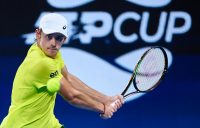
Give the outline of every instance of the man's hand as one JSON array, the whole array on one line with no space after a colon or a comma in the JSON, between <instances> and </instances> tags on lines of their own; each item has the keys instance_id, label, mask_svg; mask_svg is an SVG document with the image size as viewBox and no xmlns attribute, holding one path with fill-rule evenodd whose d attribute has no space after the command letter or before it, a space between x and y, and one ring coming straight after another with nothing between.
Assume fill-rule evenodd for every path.
<instances>
[{"instance_id":1,"label":"man's hand","mask_svg":"<svg viewBox=\"0 0 200 128\"><path fill-rule=\"evenodd\" d=\"M112 117L114 112L115 112L121 107L124 102L123 96L119 95L115 95L117 96L109 97L108 99L104 105L105 109L104 108L104 113L100 115L103 119L107 119Z\"/></svg>"},{"instance_id":2,"label":"man's hand","mask_svg":"<svg viewBox=\"0 0 200 128\"><path fill-rule=\"evenodd\" d=\"M117 107L118 110L124 103L124 100L122 95L117 95L113 97L114 101L110 104L114 106L115 104Z\"/></svg>"}]
</instances>

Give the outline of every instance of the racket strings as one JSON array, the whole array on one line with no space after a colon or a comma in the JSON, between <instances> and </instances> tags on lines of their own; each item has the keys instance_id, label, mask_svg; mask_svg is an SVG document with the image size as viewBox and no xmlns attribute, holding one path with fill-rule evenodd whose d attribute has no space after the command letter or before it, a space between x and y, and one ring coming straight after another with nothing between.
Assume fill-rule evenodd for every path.
<instances>
[{"instance_id":1,"label":"racket strings","mask_svg":"<svg viewBox=\"0 0 200 128\"><path fill-rule=\"evenodd\" d=\"M164 70L165 62L164 56L161 50L157 48L153 49L151 49L144 57L140 63L138 67L137 72L135 78L135 82L137 86L137 88L141 91L146 91L150 89L159 81L162 76Z\"/></svg>"}]
</instances>

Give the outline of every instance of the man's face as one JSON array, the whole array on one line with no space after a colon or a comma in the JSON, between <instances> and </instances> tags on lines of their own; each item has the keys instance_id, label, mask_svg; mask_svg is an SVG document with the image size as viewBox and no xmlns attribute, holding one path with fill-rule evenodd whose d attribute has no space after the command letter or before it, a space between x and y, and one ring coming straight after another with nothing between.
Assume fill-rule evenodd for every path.
<instances>
[{"instance_id":1,"label":"man's face","mask_svg":"<svg viewBox=\"0 0 200 128\"><path fill-rule=\"evenodd\" d=\"M36 29L36 34L37 42L39 46L46 55L52 58L55 58L57 54L57 53L63 44L65 42L66 38L65 36L59 33L57 33L47 34L43 33L41 29Z\"/></svg>"}]
</instances>

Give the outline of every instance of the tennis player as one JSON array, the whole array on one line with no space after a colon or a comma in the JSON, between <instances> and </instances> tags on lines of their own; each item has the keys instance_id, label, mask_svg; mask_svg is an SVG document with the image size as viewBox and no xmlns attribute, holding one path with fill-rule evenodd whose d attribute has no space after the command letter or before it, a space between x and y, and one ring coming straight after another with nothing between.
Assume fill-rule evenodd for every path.
<instances>
[{"instance_id":1,"label":"tennis player","mask_svg":"<svg viewBox=\"0 0 200 128\"><path fill-rule=\"evenodd\" d=\"M112 117L113 113L117 111L122 105L124 101L121 95L111 96L107 96L91 88L85 84L76 77L70 73L68 71L65 65L59 50L68 37L68 30L67 21L62 15L55 13L48 13L41 18L39 26L35 31L36 38L36 42L31 46L28 52L26 57L18 69L13 83L12 96L11 104L9 110L8 115L6 116L1 124L0 128L63 128L64 126L60 124L54 114L54 108L57 92L69 103L73 105L78 107L83 108L94 111L100 113L101 117L107 119Z\"/></svg>"}]
</instances>

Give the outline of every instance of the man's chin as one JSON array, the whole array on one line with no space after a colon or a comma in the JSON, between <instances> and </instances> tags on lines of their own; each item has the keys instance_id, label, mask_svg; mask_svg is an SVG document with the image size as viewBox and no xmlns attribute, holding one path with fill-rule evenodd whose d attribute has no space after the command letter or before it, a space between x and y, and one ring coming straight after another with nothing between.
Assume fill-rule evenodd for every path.
<instances>
[{"instance_id":1,"label":"man's chin","mask_svg":"<svg viewBox=\"0 0 200 128\"><path fill-rule=\"evenodd\" d=\"M55 58L57 54L57 52L54 52L46 54L47 56L51 58Z\"/></svg>"}]
</instances>

